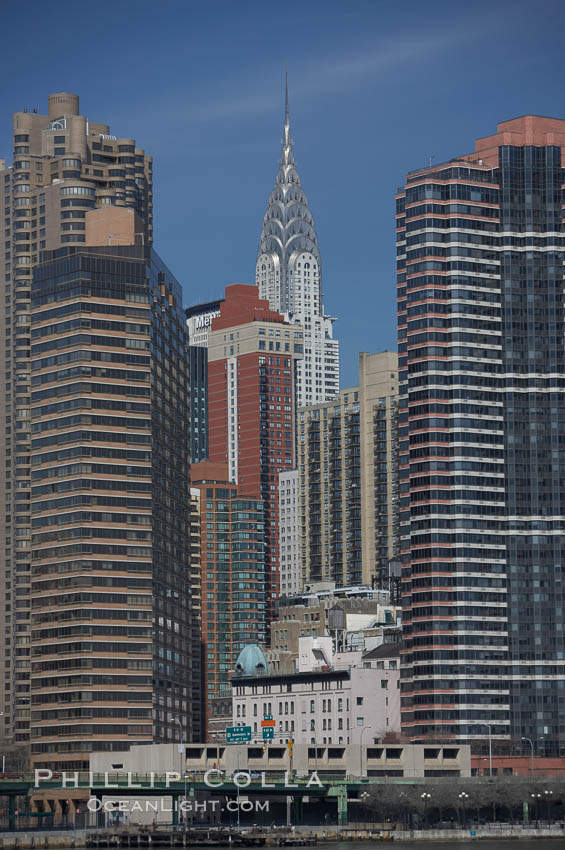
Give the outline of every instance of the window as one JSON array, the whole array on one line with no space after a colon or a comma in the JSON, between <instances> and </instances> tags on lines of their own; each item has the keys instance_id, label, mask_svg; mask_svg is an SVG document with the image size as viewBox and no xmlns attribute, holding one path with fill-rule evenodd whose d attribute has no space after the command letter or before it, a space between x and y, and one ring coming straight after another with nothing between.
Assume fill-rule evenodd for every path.
<instances>
[{"instance_id":1,"label":"window","mask_svg":"<svg viewBox=\"0 0 565 850\"><path fill-rule=\"evenodd\" d=\"M400 759L402 755L403 751L402 749L391 749L387 748L385 752L385 757L387 760L394 759Z\"/></svg>"},{"instance_id":2,"label":"window","mask_svg":"<svg viewBox=\"0 0 565 850\"><path fill-rule=\"evenodd\" d=\"M363 705L363 697L357 697L356 699L356 703L358 706Z\"/></svg>"},{"instance_id":3,"label":"window","mask_svg":"<svg viewBox=\"0 0 565 850\"><path fill-rule=\"evenodd\" d=\"M381 680L381 688L384 689L388 689L388 680Z\"/></svg>"},{"instance_id":4,"label":"window","mask_svg":"<svg viewBox=\"0 0 565 850\"><path fill-rule=\"evenodd\" d=\"M459 753L459 749L455 748L443 748L443 759L454 759L458 758Z\"/></svg>"},{"instance_id":5,"label":"window","mask_svg":"<svg viewBox=\"0 0 565 850\"><path fill-rule=\"evenodd\" d=\"M435 748L424 748L424 759L430 759L435 760L439 758L440 750Z\"/></svg>"},{"instance_id":6,"label":"window","mask_svg":"<svg viewBox=\"0 0 565 850\"><path fill-rule=\"evenodd\" d=\"M363 726L364 722L364 717L357 717L356 719L356 723L358 727L359 727Z\"/></svg>"},{"instance_id":7,"label":"window","mask_svg":"<svg viewBox=\"0 0 565 850\"><path fill-rule=\"evenodd\" d=\"M92 188L81 186L70 186L61 188L60 193L62 196L67 195L77 195L94 196L96 191Z\"/></svg>"}]
</instances>

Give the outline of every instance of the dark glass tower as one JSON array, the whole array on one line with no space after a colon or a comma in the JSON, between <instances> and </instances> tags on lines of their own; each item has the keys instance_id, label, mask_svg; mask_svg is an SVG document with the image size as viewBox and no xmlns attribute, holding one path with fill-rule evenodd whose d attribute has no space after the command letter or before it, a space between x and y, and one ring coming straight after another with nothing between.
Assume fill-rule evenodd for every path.
<instances>
[{"instance_id":1,"label":"dark glass tower","mask_svg":"<svg viewBox=\"0 0 565 850\"><path fill-rule=\"evenodd\" d=\"M199 636L191 606L189 457L190 442L188 341L179 284L148 246L69 247L45 252L34 271L31 292L31 660L31 750L33 762L63 769L87 769L89 752L121 750L137 743L178 741L181 726L183 741L200 740Z\"/></svg>"},{"instance_id":2,"label":"dark glass tower","mask_svg":"<svg viewBox=\"0 0 565 850\"><path fill-rule=\"evenodd\" d=\"M190 402L191 434L191 462L195 463L207 460L208 456L208 351L206 347L189 345L190 376Z\"/></svg>"},{"instance_id":3,"label":"dark glass tower","mask_svg":"<svg viewBox=\"0 0 565 850\"><path fill-rule=\"evenodd\" d=\"M500 124L496 135L476 142L476 153L410 174L397 199L400 413L401 526L403 557L404 643L402 678L403 730L414 740L438 739L485 740L489 732L495 740L543 739L546 754L565 754L565 653L563 567L565 552L565 398L563 185L565 181L565 121L528 116Z\"/></svg>"}]
</instances>

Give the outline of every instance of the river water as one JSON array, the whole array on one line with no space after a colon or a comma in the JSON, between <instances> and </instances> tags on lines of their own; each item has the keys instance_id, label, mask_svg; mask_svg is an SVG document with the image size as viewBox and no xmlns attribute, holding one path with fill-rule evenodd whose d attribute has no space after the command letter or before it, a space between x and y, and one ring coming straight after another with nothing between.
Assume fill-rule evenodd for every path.
<instances>
[{"instance_id":1,"label":"river water","mask_svg":"<svg viewBox=\"0 0 565 850\"><path fill-rule=\"evenodd\" d=\"M426 848L442 850L468 850L472 847L478 850L540 850L540 839L533 840L525 839L498 839L484 839L472 841L468 839L462 840L438 841L403 841L393 842L394 846L406 850L422 850ZM370 841L363 842L340 842L322 845L324 850L332 848L336 850L368 850L368 848L391 847L391 842ZM552 847L563 847L562 839L546 839L541 841L541 847L548 850Z\"/></svg>"},{"instance_id":2,"label":"river water","mask_svg":"<svg viewBox=\"0 0 565 850\"><path fill-rule=\"evenodd\" d=\"M319 843L318 847L324 850L370 850L370 848L387 847L392 848L393 845L404 850L423 850L427 848L433 850L470 850L470 846L478 850L540 850L540 846L545 850L551 850L552 847L559 848L563 847L562 839L496 839L467 840L434 841L430 840L420 841L403 841L393 842L381 841L343 842ZM195 845L192 850L199 850ZM202 848L201 850L209 850L209 848ZM55 846L51 850L58 850Z\"/></svg>"}]
</instances>

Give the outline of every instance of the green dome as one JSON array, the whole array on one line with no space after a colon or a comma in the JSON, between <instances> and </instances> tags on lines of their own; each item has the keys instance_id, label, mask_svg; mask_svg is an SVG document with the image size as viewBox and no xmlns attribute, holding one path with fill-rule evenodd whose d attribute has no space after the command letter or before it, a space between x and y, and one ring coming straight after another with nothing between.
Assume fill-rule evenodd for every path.
<instances>
[{"instance_id":1,"label":"green dome","mask_svg":"<svg viewBox=\"0 0 565 850\"><path fill-rule=\"evenodd\" d=\"M260 646L256 644L248 644L241 651L236 662L235 671L235 676L263 676L268 675L268 664L266 659Z\"/></svg>"}]
</instances>

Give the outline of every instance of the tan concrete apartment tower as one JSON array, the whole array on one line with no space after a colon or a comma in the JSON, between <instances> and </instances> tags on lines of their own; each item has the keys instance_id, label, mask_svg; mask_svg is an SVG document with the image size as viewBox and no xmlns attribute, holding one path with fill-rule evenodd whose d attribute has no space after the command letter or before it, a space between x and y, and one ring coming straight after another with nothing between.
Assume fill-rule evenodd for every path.
<instances>
[{"instance_id":1,"label":"tan concrete apartment tower","mask_svg":"<svg viewBox=\"0 0 565 850\"><path fill-rule=\"evenodd\" d=\"M336 398L324 403L300 408L298 414L298 470L299 482L298 521L302 586L330 580L339 586L369 584L385 587L388 577L388 562L396 554L397 540L396 445L396 408L398 377L396 353L385 352L376 354L360 353L359 386L342 390ZM289 527L291 522L286 516L285 521Z\"/></svg>"},{"instance_id":2,"label":"tan concrete apartment tower","mask_svg":"<svg viewBox=\"0 0 565 850\"><path fill-rule=\"evenodd\" d=\"M374 575L379 586L384 586L388 576L388 563L398 551L397 432L398 360L396 352L385 351L377 354L360 353L359 358L360 446L361 514L363 582L369 584Z\"/></svg>"},{"instance_id":3,"label":"tan concrete apartment tower","mask_svg":"<svg viewBox=\"0 0 565 850\"><path fill-rule=\"evenodd\" d=\"M34 765L61 769L88 770L90 753L127 749L134 743L185 742L200 736L199 576L191 573L189 460L190 456L190 368L181 287L155 252L145 246L75 246L44 253L32 276L31 405L31 754Z\"/></svg>"},{"instance_id":4,"label":"tan concrete apartment tower","mask_svg":"<svg viewBox=\"0 0 565 850\"><path fill-rule=\"evenodd\" d=\"M87 245L87 213L104 206L127 207L137 212L139 227L133 235L137 245L152 245L152 161L132 138L116 138L107 124L93 123L79 113L79 98L76 94L58 93L48 97L48 114L39 114L37 110L24 110L13 115L13 160L0 159L0 203L3 209L2 240L0 271L0 296L4 304L0 314L0 366L5 390L0 396L0 536L4 543L0 552L0 586L5 597L0 617L0 677L3 683L0 693L0 736L10 743L28 745L30 738L31 668L30 643L31 617L30 594L31 568L31 489L33 474L30 458L30 442L33 431L32 386L30 367L31 329L31 286L34 268L40 261L40 252ZM108 234L107 243L112 245L113 234Z\"/></svg>"}]
</instances>

